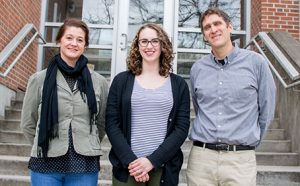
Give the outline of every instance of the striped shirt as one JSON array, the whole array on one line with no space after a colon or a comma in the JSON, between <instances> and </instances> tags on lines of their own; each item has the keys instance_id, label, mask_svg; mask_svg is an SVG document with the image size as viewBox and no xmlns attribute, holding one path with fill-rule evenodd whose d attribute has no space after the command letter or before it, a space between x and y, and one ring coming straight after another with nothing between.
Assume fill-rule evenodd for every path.
<instances>
[{"instance_id":1,"label":"striped shirt","mask_svg":"<svg viewBox=\"0 0 300 186\"><path fill-rule=\"evenodd\" d=\"M167 121L173 105L173 98L170 78L168 78L163 85L156 89L146 89L140 86L138 82L135 79L131 101L132 113L131 142L131 147L133 151L137 157L145 157L149 155L155 151L164 140L166 135L167 127Z\"/></svg>"}]
</instances>

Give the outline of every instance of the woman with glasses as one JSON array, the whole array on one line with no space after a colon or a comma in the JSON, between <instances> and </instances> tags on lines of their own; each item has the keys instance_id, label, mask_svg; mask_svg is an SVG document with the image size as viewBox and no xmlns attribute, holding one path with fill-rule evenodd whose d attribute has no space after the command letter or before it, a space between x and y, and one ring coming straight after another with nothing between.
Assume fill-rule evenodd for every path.
<instances>
[{"instance_id":1,"label":"woman with glasses","mask_svg":"<svg viewBox=\"0 0 300 186\"><path fill-rule=\"evenodd\" d=\"M138 31L132 43L131 49L128 58L128 70L119 74L114 78L109 91L106 114L106 131L112 146L109 156L111 162L113 166L113 176L112 185L115 186L156 186L161 185L174 186L178 184L179 173L183 162L183 155L180 148L187 136L189 127L190 105L189 89L187 84L184 79L179 76L172 73L172 66L173 54L172 45L165 31L158 25L150 23L142 26Z\"/></svg>"}]
</instances>

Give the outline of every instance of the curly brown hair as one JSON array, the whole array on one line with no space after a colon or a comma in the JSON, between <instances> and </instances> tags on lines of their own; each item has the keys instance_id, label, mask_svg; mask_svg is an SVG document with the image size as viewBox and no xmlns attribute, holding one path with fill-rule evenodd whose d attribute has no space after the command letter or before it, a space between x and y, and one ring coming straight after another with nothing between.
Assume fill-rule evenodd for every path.
<instances>
[{"instance_id":1,"label":"curly brown hair","mask_svg":"<svg viewBox=\"0 0 300 186\"><path fill-rule=\"evenodd\" d=\"M168 37L167 33L164 31L162 27L157 24L153 23L148 23L140 27L136 35L133 40L129 54L127 60L128 70L129 70L134 74L139 76L142 72L142 57L139 51L139 44L138 46L139 37L140 33L143 29L148 28L152 29L156 31L161 45L161 52L159 65L160 63L159 74L162 76L167 76L173 71L172 66L172 61L174 57L172 44Z\"/></svg>"}]
</instances>

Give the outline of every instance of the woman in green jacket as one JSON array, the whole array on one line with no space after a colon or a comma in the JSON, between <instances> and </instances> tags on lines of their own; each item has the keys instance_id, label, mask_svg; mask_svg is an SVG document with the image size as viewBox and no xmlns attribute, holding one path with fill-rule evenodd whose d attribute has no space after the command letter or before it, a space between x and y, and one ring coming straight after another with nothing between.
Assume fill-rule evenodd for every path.
<instances>
[{"instance_id":1,"label":"woman in green jacket","mask_svg":"<svg viewBox=\"0 0 300 186\"><path fill-rule=\"evenodd\" d=\"M29 167L31 175L32 186L78 185L93 186L97 185L98 173L100 169L99 158L101 154L100 142L104 136L105 110L108 88L105 78L93 71L90 71L87 66L88 59L82 54L89 43L89 31L87 26L83 21L75 19L67 19L59 29L57 34L56 41L59 47L59 53L52 58L47 69L36 73L31 76L28 83L22 111L21 128L29 141L32 144L31 157L29 161Z\"/></svg>"}]
</instances>

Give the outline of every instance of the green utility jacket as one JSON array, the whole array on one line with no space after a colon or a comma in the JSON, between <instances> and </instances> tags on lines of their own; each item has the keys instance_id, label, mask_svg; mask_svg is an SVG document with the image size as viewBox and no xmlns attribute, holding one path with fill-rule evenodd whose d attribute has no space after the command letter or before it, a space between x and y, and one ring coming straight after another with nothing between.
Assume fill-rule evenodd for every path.
<instances>
[{"instance_id":1,"label":"green utility jacket","mask_svg":"<svg viewBox=\"0 0 300 186\"><path fill-rule=\"evenodd\" d=\"M103 154L101 150L100 142L103 138L105 134L105 115L108 87L106 79L94 71L91 71L91 75L97 103L98 112L96 118L96 125L92 125L92 132L90 132L90 122L88 104L82 98L78 89L72 92L61 72L58 69L57 76L58 114L59 127L59 136L50 141L48 152L48 157L57 157L66 154L68 150L69 142L68 131L71 124L72 128L72 133L74 148L77 153L88 156L95 156ZM27 138L32 146L31 155L33 157L37 157L37 152L38 134L40 119L40 115L42 103L42 95L43 85L46 73L46 69L32 75L29 80L23 104L21 123L21 128Z\"/></svg>"}]
</instances>

